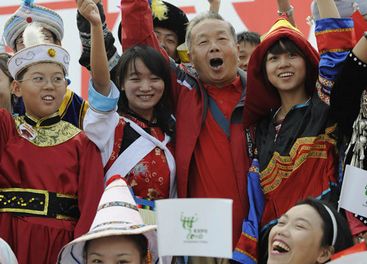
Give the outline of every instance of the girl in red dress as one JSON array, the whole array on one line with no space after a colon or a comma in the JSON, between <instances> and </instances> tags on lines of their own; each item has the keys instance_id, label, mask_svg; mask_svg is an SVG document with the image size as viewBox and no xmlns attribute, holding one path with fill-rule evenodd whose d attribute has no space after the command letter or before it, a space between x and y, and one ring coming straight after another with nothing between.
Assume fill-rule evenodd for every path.
<instances>
[{"instance_id":1,"label":"girl in red dress","mask_svg":"<svg viewBox=\"0 0 367 264\"><path fill-rule=\"evenodd\" d=\"M117 79L115 83L119 84L119 89L111 82L107 65L107 56L100 50L105 50L104 45L102 27L98 9L94 1L79 1L79 12L90 22L92 42L91 51L91 60L92 78L89 91L89 102L92 108L87 111L84 121L84 130L88 136L101 150L103 163L105 167L105 181L115 174L124 176L135 195L143 198L142 202L149 207L154 205L148 201L176 196L175 177L175 163L173 153L174 120L171 114L168 97L170 81L169 66L165 59L152 48L144 46L137 46L125 51L119 62L117 69Z\"/></svg>"}]
</instances>

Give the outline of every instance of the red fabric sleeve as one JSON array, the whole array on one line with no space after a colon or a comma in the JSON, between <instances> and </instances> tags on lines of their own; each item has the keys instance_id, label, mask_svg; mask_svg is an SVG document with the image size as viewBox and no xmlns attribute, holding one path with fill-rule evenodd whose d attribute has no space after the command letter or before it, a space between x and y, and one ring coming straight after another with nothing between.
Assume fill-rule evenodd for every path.
<instances>
[{"instance_id":1,"label":"red fabric sleeve","mask_svg":"<svg viewBox=\"0 0 367 264\"><path fill-rule=\"evenodd\" d=\"M2 153L11 135L15 133L15 126L14 121L11 115L8 111L4 109L0 109L0 161L1 159Z\"/></svg>"},{"instance_id":2,"label":"red fabric sleeve","mask_svg":"<svg viewBox=\"0 0 367 264\"><path fill-rule=\"evenodd\" d=\"M123 51L135 45L148 45L152 47L161 52L161 53L168 61L168 56L165 50L161 47L157 38L154 32L152 14L147 0L121 0L121 12L122 18L121 22L122 26L121 35Z\"/></svg>"},{"instance_id":3,"label":"red fabric sleeve","mask_svg":"<svg viewBox=\"0 0 367 264\"><path fill-rule=\"evenodd\" d=\"M103 167L100 153L95 145L90 140L86 138L85 134L82 133L77 136L80 136L80 143L79 164L78 196L78 205L80 212L80 217L74 231L74 238L86 233L89 229L95 216L97 209L104 187L103 178L104 180Z\"/></svg>"}]
</instances>

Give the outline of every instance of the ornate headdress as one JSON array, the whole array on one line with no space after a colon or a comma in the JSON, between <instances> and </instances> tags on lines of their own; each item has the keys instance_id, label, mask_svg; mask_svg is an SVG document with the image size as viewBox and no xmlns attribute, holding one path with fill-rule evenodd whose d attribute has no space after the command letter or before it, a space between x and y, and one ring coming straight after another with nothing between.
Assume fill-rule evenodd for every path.
<instances>
[{"instance_id":1,"label":"ornate headdress","mask_svg":"<svg viewBox=\"0 0 367 264\"><path fill-rule=\"evenodd\" d=\"M64 31L63 21L61 17L54 11L50 9L40 6L34 4L34 0L24 0L23 4L20 7L8 20L5 24L3 36L7 45L14 49L15 47L15 41L18 37L24 31L28 24L33 22L37 22L44 28L50 31L55 34L56 38L61 41L63 37Z\"/></svg>"},{"instance_id":2,"label":"ornate headdress","mask_svg":"<svg viewBox=\"0 0 367 264\"><path fill-rule=\"evenodd\" d=\"M65 74L67 74L69 65L70 57L69 53L63 48L57 45L44 43L44 36L42 32L42 27L36 23L31 23L24 31L23 36L24 40L25 48L14 54L8 62L9 71L13 78L16 79L18 74L26 68L34 64L38 63L47 62L56 63L63 67Z\"/></svg>"}]
</instances>

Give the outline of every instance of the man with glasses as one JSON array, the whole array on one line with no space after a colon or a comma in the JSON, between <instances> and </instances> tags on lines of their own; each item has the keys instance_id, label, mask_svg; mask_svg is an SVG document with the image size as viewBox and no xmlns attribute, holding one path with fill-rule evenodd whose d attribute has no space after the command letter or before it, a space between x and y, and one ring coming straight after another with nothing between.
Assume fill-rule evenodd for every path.
<instances>
[{"instance_id":1,"label":"man with glasses","mask_svg":"<svg viewBox=\"0 0 367 264\"><path fill-rule=\"evenodd\" d=\"M5 25L3 34L6 44L16 52L24 48L23 37L23 32L27 25L32 22L36 22L42 26L42 31L45 43L60 45L64 34L63 20L57 13L50 9L33 4L33 1L29 0L24 0L24 3L20 7L8 20ZM63 101L59 110L59 113L62 119L82 129L82 121L88 107L88 103L75 93L71 89L67 88ZM19 115L24 115L25 111L23 102L21 98L13 105L13 113Z\"/></svg>"}]
</instances>

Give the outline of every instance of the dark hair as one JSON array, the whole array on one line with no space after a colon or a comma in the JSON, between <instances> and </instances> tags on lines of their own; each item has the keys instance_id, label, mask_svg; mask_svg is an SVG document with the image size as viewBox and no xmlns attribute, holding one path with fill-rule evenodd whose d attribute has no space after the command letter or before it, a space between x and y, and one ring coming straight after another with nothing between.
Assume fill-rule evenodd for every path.
<instances>
[{"instance_id":1,"label":"dark hair","mask_svg":"<svg viewBox=\"0 0 367 264\"><path fill-rule=\"evenodd\" d=\"M337 227L337 235L334 247L335 253L350 247L353 245L353 240L351 232L348 223L344 217L340 214L330 205L323 201L312 198L308 198L304 200L297 203L297 205L309 205L317 211L321 218L323 222L323 236L321 242L321 246L324 247L331 246L333 238L333 225L331 217L325 206L327 206L330 210L334 216L336 221Z\"/></svg>"},{"instance_id":2,"label":"dark hair","mask_svg":"<svg viewBox=\"0 0 367 264\"><path fill-rule=\"evenodd\" d=\"M305 60L306 68L306 78L305 83L306 93L311 96L310 92L314 90L315 85L317 76L317 72L314 71L312 62L307 58L305 54L291 39L284 37L275 42L266 52L262 62L261 68L261 72L262 76L265 81L267 87L272 87L275 89L270 82L267 75L266 70L266 63L268 54L271 53L275 55L279 55L285 53L291 53L296 54L300 56ZM314 78L307 78L311 76ZM307 88L311 87L311 89Z\"/></svg>"},{"instance_id":3,"label":"dark hair","mask_svg":"<svg viewBox=\"0 0 367 264\"><path fill-rule=\"evenodd\" d=\"M4 53L0 53L0 69L8 78L10 83L14 80L9 71L8 66L8 62L11 57L12 56L7 53L3 52ZM18 99L18 98L15 94L11 93L10 98L10 103L12 107L17 103Z\"/></svg>"},{"instance_id":4,"label":"dark hair","mask_svg":"<svg viewBox=\"0 0 367 264\"><path fill-rule=\"evenodd\" d=\"M245 31L238 34L237 35L237 43L243 42L247 42L253 45L254 45L258 46L256 45L260 44L260 36L257 32Z\"/></svg>"},{"instance_id":5,"label":"dark hair","mask_svg":"<svg viewBox=\"0 0 367 264\"><path fill-rule=\"evenodd\" d=\"M125 93L121 88L125 81L129 68L132 67L136 68L136 60L141 59L145 66L155 75L162 79L164 83L164 89L162 97L154 107L154 111L159 127L166 133L172 136L175 131L174 121L172 117L172 109L170 99L170 90L171 82L169 65L165 58L157 51L151 47L147 46L142 46L138 45L131 48L124 52L118 63L117 68L115 84L117 84L121 92L118 105L119 113L127 113L132 111L129 109L128 100Z\"/></svg>"},{"instance_id":6,"label":"dark hair","mask_svg":"<svg viewBox=\"0 0 367 264\"><path fill-rule=\"evenodd\" d=\"M0 53L0 68L9 79L10 83L13 79L8 69L8 60L12 57L9 54L4 52L5 53Z\"/></svg>"},{"instance_id":7,"label":"dark hair","mask_svg":"<svg viewBox=\"0 0 367 264\"><path fill-rule=\"evenodd\" d=\"M148 256L148 239L142 234L139 234L135 235L120 235L123 236L129 240L134 243L134 244L138 250L140 255L140 259L143 260L147 258ZM93 240L87 240L84 247L84 255L86 259L88 249L91 241Z\"/></svg>"}]
</instances>

